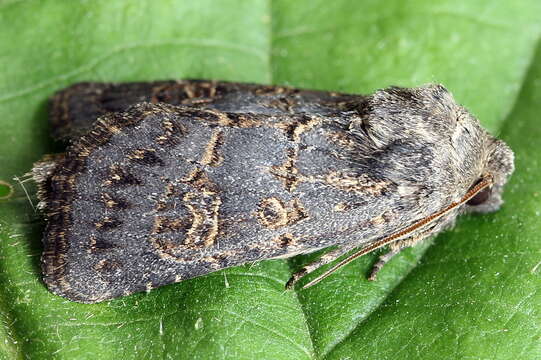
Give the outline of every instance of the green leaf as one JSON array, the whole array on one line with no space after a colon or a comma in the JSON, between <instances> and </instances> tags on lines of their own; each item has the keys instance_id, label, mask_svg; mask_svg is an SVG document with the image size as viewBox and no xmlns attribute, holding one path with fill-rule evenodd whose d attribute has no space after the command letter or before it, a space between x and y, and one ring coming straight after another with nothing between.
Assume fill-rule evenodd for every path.
<instances>
[{"instance_id":1,"label":"green leaf","mask_svg":"<svg viewBox=\"0 0 541 360\"><path fill-rule=\"evenodd\" d=\"M541 111L541 5L537 0L513 1L308 1L211 1L106 1L0 0L0 187L0 352L1 359L143 359L164 358L187 359L443 359L539 359L541 355L541 242L540 238L541 206L538 115ZM363 280L375 256L361 258L311 289L287 293L282 288L290 273L309 258L267 261L230 269L152 291L94 305L75 304L48 292L41 281L39 265L43 224L28 199L35 203L35 188L29 181L19 185L12 177L22 177L43 154L61 150L49 140L45 100L56 90L78 81L127 81L171 78L202 78L282 84L311 88L366 93L390 85L413 86L428 82L441 82L491 130L507 141L516 153L516 172L506 190L504 207L497 213L460 219L456 228L427 243L404 252L384 268L377 283ZM11 196L5 184L15 188Z\"/></svg>"}]
</instances>

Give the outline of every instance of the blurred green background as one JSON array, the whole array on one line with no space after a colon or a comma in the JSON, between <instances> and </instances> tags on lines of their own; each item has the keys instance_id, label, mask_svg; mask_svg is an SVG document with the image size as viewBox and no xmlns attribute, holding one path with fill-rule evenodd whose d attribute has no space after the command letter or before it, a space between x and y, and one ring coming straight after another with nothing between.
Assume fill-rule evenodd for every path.
<instances>
[{"instance_id":1,"label":"blurred green background","mask_svg":"<svg viewBox=\"0 0 541 360\"><path fill-rule=\"evenodd\" d=\"M3 182L11 185L15 193L0 202L0 359L482 359L541 359L541 265L541 194L540 176L541 50L541 3L537 0L510 1L376 0L344 1L302 0L105 1L0 0L0 198L8 192ZM196 78L244 81L360 93L368 93L388 85L415 86L429 82L441 82L491 131L509 143L516 153L517 170L506 190L504 207L497 213L460 219L456 228L395 258L381 273L378 282L368 283L364 278L375 257L370 255L354 262L314 288L296 292L284 292L283 285L292 271L308 258L268 261L228 270L93 306L73 303L49 293L40 280L39 262L42 222L13 176L23 176L42 155L60 148L49 139L45 100L57 90L78 81L126 81L167 79ZM36 203L34 185L27 183L30 198Z\"/></svg>"}]
</instances>

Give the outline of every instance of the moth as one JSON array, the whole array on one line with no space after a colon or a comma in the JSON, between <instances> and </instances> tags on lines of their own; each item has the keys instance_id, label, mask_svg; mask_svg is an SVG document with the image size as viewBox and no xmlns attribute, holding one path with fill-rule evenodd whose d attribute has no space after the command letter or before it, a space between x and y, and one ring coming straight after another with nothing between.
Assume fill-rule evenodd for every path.
<instances>
[{"instance_id":1,"label":"moth","mask_svg":"<svg viewBox=\"0 0 541 360\"><path fill-rule=\"evenodd\" d=\"M41 261L45 285L54 293L77 302L93 303L158 287L233 266L266 259L285 258L332 246L336 247L294 274L286 285L290 288L303 276L355 249L359 250L304 285L311 286L356 257L387 245L390 251L380 257L369 278L374 279L380 268L402 249L453 226L458 214L495 211L502 204L502 189L513 170L513 153L506 144L490 135L466 109L458 105L444 86L432 84L416 88L390 87L367 96L275 86L196 80L140 83L79 83L59 92L51 99L51 125L54 138L68 140L66 153L47 156L35 165L31 173L38 186L39 207L45 215L44 249Z\"/></svg>"}]
</instances>

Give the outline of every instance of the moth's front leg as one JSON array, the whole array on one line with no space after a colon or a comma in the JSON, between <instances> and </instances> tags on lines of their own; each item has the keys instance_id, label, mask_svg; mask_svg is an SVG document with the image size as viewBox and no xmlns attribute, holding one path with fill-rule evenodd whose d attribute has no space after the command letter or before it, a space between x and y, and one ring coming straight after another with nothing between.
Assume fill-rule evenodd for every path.
<instances>
[{"instance_id":1,"label":"moth's front leg","mask_svg":"<svg viewBox=\"0 0 541 360\"><path fill-rule=\"evenodd\" d=\"M320 267L329 263L337 259L357 246L349 245L343 245L323 255L314 261L306 265L298 271L293 274L286 284L286 289L292 289L299 279L312 272Z\"/></svg>"},{"instance_id":2,"label":"moth's front leg","mask_svg":"<svg viewBox=\"0 0 541 360\"><path fill-rule=\"evenodd\" d=\"M422 241L434 233L432 228L431 228L414 236L397 241L389 244L389 251L379 257L378 261L373 265L371 272L368 278L371 281L375 281L380 270L396 255L406 248L411 247Z\"/></svg>"}]
</instances>

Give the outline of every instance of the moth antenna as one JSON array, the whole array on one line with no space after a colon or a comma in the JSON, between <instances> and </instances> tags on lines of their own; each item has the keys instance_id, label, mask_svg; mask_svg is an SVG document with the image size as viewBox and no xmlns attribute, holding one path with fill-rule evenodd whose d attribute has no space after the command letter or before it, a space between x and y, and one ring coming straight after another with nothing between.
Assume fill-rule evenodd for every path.
<instances>
[{"instance_id":1,"label":"moth antenna","mask_svg":"<svg viewBox=\"0 0 541 360\"><path fill-rule=\"evenodd\" d=\"M380 248L390 243L401 239L412 233L412 232L430 224L443 216L455 208L467 202L479 192L493 184L493 176L489 174L484 176L482 180L472 188L458 201L452 203L443 209L418 221L404 229L390 235L367 246L343 260L326 271L322 274L303 286L303 289L313 286L340 268L346 265L357 258Z\"/></svg>"},{"instance_id":2,"label":"moth antenna","mask_svg":"<svg viewBox=\"0 0 541 360\"><path fill-rule=\"evenodd\" d=\"M23 183L29 181L31 178L27 176L29 174L25 174L26 179L21 180L18 176L14 176L13 180L17 181L22 188L32 208L35 213L36 211L36 209L34 205L28 192Z\"/></svg>"}]
</instances>

